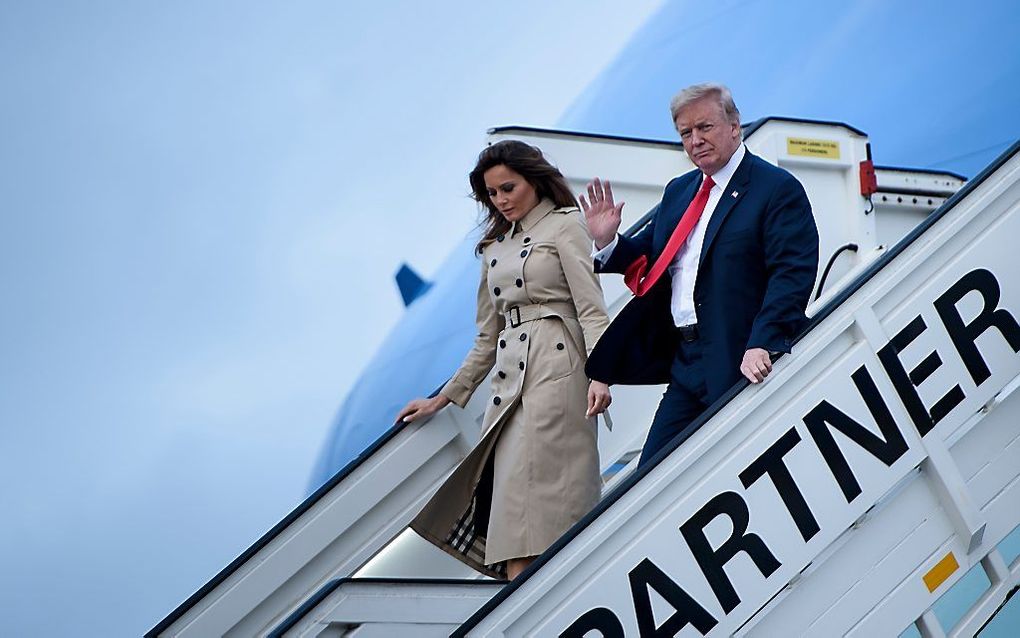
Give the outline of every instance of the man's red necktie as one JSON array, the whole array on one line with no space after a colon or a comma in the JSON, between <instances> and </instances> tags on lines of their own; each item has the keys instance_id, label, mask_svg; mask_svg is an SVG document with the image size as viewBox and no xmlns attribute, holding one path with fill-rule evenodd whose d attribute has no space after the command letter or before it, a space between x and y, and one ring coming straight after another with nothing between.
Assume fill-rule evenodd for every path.
<instances>
[{"instance_id":1,"label":"man's red necktie","mask_svg":"<svg viewBox=\"0 0 1020 638\"><path fill-rule=\"evenodd\" d=\"M715 185L710 176L705 176L701 187L681 218L669 239L664 250L646 274L648 259L643 255L636 260L625 270L624 280L628 288L637 296L643 296L652 288L662 274L666 270L700 218L706 206L711 188Z\"/></svg>"}]
</instances>

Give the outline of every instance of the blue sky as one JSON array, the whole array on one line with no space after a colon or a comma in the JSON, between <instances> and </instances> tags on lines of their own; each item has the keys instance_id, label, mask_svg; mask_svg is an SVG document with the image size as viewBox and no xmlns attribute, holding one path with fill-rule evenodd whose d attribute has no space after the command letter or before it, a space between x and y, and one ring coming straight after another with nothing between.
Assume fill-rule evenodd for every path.
<instances>
[{"instance_id":1,"label":"blue sky","mask_svg":"<svg viewBox=\"0 0 1020 638\"><path fill-rule=\"evenodd\" d=\"M148 629L290 510L303 497L315 458L346 391L402 310L392 275L405 260L427 276L476 221L465 178L490 126L506 124L552 125L655 8L658 1L490 4L458 1L432 5L410 2L369 3L107 2L6 3L0 23L0 122L0 456L0 497L6 523L0 527L0 592L8 635L136 635Z\"/></svg>"}]
</instances>

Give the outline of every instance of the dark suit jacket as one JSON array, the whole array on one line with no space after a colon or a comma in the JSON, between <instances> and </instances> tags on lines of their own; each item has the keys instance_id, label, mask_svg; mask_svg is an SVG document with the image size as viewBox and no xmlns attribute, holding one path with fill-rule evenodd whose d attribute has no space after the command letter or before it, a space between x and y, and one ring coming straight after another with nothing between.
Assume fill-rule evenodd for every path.
<instances>
[{"instance_id":1,"label":"dark suit jacket","mask_svg":"<svg viewBox=\"0 0 1020 638\"><path fill-rule=\"evenodd\" d=\"M802 185L790 173L746 152L712 215L707 228L693 295L705 360L707 391L713 399L727 390L740 377L739 366L745 351L753 347L789 353L792 341L807 321L804 313L816 276L818 261L818 235L810 205ZM677 346L671 308L671 284L668 270L646 296L632 299L611 324L589 357L586 369L588 376L608 383L657 384L669 382L671 375L683 375L682 364L674 361ZM634 260L645 254L650 266L664 249L669 237L700 186L702 173L698 169L671 180L665 189L661 203L651 222L634 237L621 237L609 260L603 265L596 261L597 271L622 273Z\"/></svg>"}]
</instances>

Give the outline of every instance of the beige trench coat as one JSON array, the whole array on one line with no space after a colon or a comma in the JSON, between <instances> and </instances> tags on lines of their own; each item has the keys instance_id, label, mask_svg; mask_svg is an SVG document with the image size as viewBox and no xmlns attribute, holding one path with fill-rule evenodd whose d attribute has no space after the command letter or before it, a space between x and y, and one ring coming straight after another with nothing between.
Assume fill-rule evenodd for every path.
<instances>
[{"instance_id":1,"label":"beige trench coat","mask_svg":"<svg viewBox=\"0 0 1020 638\"><path fill-rule=\"evenodd\" d=\"M411 529L480 572L503 578L506 559L539 555L598 502L601 490L595 420L586 418L588 381L584 373L585 359L609 323L602 291L592 265L591 238L577 208L557 208L545 198L506 234L483 248L477 317L478 333L473 347L455 375L440 392L462 408L485 377L490 376L490 398L482 426L482 439L411 523Z\"/></svg>"}]
</instances>

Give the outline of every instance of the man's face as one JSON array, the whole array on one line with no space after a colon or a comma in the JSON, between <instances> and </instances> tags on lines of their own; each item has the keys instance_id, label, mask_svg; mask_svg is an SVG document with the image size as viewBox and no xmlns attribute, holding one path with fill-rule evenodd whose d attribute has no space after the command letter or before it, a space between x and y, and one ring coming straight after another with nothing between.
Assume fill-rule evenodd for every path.
<instances>
[{"instance_id":1,"label":"man's face","mask_svg":"<svg viewBox=\"0 0 1020 638\"><path fill-rule=\"evenodd\" d=\"M675 123L685 149L689 157L698 168L707 175L713 175L727 163L740 144L740 125L729 121L718 99L711 95L700 98L679 110Z\"/></svg>"}]
</instances>

